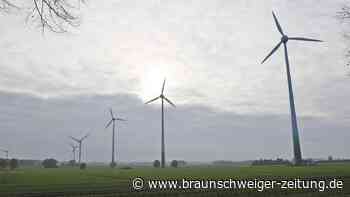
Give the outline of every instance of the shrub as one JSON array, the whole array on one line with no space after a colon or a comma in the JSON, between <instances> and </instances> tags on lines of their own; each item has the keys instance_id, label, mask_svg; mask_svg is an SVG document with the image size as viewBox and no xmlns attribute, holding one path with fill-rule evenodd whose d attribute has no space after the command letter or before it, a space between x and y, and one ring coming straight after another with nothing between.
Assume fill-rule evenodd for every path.
<instances>
[{"instance_id":1,"label":"shrub","mask_svg":"<svg viewBox=\"0 0 350 197\"><path fill-rule=\"evenodd\" d=\"M70 160L68 163L69 166L75 166L76 165L76 161L74 160Z\"/></svg>"},{"instance_id":2,"label":"shrub","mask_svg":"<svg viewBox=\"0 0 350 197\"><path fill-rule=\"evenodd\" d=\"M87 166L86 163L81 163L80 165L80 169L83 170L85 170Z\"/></svg>"},{"instance_id":3,"label":"shrub","mask_svg":"<svg viewBox=\"0 0 350 197\"><path fill-rule=\"evenodd\" d=\"M129 170L133 168L129 166L122 166L124 167L120 167L120 169L127 170Z\"/></svg>"},{"instance_id":4,"label":"shrub","mask_svg":"<svg viewBox=\"0 0 350 197\"><path fill-rule=\"evenodd\" d=\"M48 159L45 159L42 163L43 167L46 168L55 168L59 167L57 165L58 161L52 158Z\"/></svg>"},{"instance_id":5,"label":"shrub","mask_svg":"<svg viewBox=\"0 0 350 197\"><path fill-rule=\"evenodd\" d=\"M160 166L160 161L159 160L155 160L153 163L153 165L155 168L159 168Z\"/></svg>"},{"instance_id":6,"label":"shrub","mask_svg":"<svg viewBox=\"0 0 350 197\"><path fill-rule=\"evenodd\" d=\"M16 159L11 159L10 162L10 169L13 170L17 168L18 168L19 164L18 160Z\"/></svg>"},{"instance_id":7,"label":"shrub","mask_svg":"<svg viewBox=\"0 0 350 197\"><path fill-rule=\"evenodd\" d=\"M8 160L6 159L0 159L0 168L6 168L8 165Z\"/></svg>"},{"instance_id":8,"label":"shrub","mask_svg":"<svg viewBox=\"0 0 350 197\"><path fill-rule=\"evenodd\" d=\"M110 165L111 168L113 168L117 165L116 164L115 162L111 162Z\"/></svg>"},{"instance_id":9,"label":"shrub","mask_svg":"<svg viewBox=\"0 0 350 197\"><path fill-rule=\"evenodd\" d=\"M177 168L178 166L178 161L176 160L172 160L171 163L171 167Z\"/></svg>"}]
</instances>

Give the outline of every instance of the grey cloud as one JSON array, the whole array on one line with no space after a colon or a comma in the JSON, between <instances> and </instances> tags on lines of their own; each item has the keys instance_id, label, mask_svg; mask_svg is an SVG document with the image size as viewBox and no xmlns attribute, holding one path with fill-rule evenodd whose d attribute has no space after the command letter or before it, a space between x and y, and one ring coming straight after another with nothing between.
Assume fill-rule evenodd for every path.
<instances>
[{"instance_id":1,"label":"grey cloud","mask_svg":"<svg viewBox=\"0 0 350 197\"><path fill-rule=\"evenodd\" d=\"M128 119L128 122L118 124L118 158L124 161L149 161L153 159L158 159L160 147L160 113L159 104L146 105L134 95L112 95L108 96L96 95L75 96L62 98L42 99L28 95L2 92L0 96L2 137L0 141L1 146L8 147L16 157L33 158L40 159L51 156L64 160L71 158L68 145L70 135L79 137L88 132L92 133L84 146L85 158L90 161L109 161L110 153L111 131L103 129L109 118L108 108L112 107L117 114ZM242 115L231 112L222 112L202 106L179 105L177 109L166 108L166 150L168 159L182 159L196 161L208 161L218 159L225 159L238 160L282 157L291 158L291 138L289 116L268 114L262 115ZM319 117L300 117L302 148L306 157L325 157L330 154L340 157L349 157L347 150L349 146L345 139L349 137L347 125L332 123Z\"/></svg>"}]
</instances>

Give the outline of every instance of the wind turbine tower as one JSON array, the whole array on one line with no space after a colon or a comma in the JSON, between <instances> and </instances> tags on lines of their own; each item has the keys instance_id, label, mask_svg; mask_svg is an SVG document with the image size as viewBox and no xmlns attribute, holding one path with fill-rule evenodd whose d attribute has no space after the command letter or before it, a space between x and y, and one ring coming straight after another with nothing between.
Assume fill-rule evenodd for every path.
<instances>
[{"instance_id":1,"label":"wind turbine tower","mask_svg":"<svg viewBox=\"0 0 350 197\"><path fill-rule=\"evenodd\" d=\"M108 122L105 128L105 129L109 127L112 123L112 158L111 165L110 165L113 169L116 165L115 158L115 129L116 121L126 121L125 119L116 117L114 115L112 109L110 109L111 120Z\"/></svg>"},{"instance_id":2,"label":"wind turbine tower","mask_svg":"<svg viewBox=\"0 0 350 197\"><path fill-rule=\"evenodd\" d=\"M81 157L82 147L82 143L89 135L90 134L86 134L85 136L79 139L74 137L70 136L70 138L78 143L79 151L78 160L79 158L79 165L81 162Z\"/></svg>"},{"instance_id":3,"label":"wind turbine tower","mask_svg":"<svg viewBox=\"0 0 350 197\"><path fill-rule=\"evenodd\" d=\"M165 166L165 150L164 133L164 100L170 104L171 106L176 107L174 103L170 101L167 97L165 97L164 93L164 89L166 80L164 79L161 91L161 94L157 97L145 103L146 104L152 103L153 102L159 99L161 100L161 167L164 168Z\"/></svg>"},{"instance_id":4,"label":"wind turbine tower","mask_svg":"<svg viewBox=\"0 0 350 197\"><path fill-rule=\"evenodd\" d=\"M76 159L76 149L79 147L73 144L70 144L70 145L72 149L73 156L73 160L75 163Z\"/></svg>"},{"instance_id":5,"label":"wind turbine tower","mask_svg":"<svg viewBox=\"0 0 350 197\"><path fill-rule=\"evenodd\" d=\"M272 12L273 17L278 30L281 35L281 40L263 60L261 63L262 64L283 44L284 48L285 60L287 74L287 78L289 94L290 109L292 130L293 141L294 159L295 165L298 165L302 164L302 157L300 144L298 127L294 101L292 83L290 71L290 67L287 48L287 43L289 40L304 41L319 42L323 42L320 40L301 37L289 37L285 34L284 33L280 25L274 12Z\"/></svg>"}]
</instances>

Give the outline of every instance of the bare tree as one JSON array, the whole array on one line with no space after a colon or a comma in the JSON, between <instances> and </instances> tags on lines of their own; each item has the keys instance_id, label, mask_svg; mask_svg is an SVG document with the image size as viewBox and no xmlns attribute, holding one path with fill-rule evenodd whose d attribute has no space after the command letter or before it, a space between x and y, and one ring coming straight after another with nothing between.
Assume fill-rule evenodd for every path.
<instances>
[{"instance_id":1,"label":"bare tree","mask_svg":"<svg viewBox=\"0 0 350 197\"><path fill-rule=\"evenodd\" d=\"M1 0L0 3L0 11L8 11L8 9L13 8L19 8L7 0Z\"/></svg>"},{"instance_id":2,"label":"bare tree","mask_svg":"<svg viewBox=\"0 0 350 197\"><path fill-rule=\"evenodd\" d=\"M337 12L337 18L341 20L343 22L348 22L350 18L350 6L345 4L346 5L343 5L341 10ZM348 50L345 55L345 56L347 59L347 64L345 65L350 66L350 50ZM350 35L349 35L346 33L344 33L344 37L348 39L350 39ZM350 72L348 74L350 77Z\"/></svg>"},{"instance_id":3,"label":"bare tree","mask_svg":"<svg viewBox=\"0 0 350 197\"><path fill-rule=\"evenodd\" d=\"M80 23L78 12L80 8L80 3L84 3L84 0L32 0L32 7L28 15L26 20L27 22L31 21L39 24L43 32L47 29L53 32L60 33L66 32L68 27L77 27ZM0 11L6 11L12 8L15 8L21 10L21 6L15 5L12 1L14 0L0 0ZM29 0L22 0L23 2Z\"/></svg>"}]
</instances>

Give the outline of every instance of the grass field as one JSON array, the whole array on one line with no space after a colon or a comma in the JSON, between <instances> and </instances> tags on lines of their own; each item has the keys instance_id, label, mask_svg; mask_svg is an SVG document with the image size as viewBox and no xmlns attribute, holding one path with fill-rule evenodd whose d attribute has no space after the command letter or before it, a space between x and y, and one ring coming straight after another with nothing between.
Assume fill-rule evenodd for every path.
<instances>
[{"instance_id":1,"label":"grass field","mask_svg":"<svg viewBox=\"0 0 350 197\"><path fill-rule=\"evenodd\" d=\"M67 167L54 169L28 168L21 168L14 171L0 171L0 196L350 196L350 164L328 164L323 165L304 167L278 166L253 166L231 167L197 167L175 168L157 169L148 167L128 169L112 169L105 167L92 167L82 170ZM301 178L306 179L334 179L343 180L344 184L342 190L334 190L326 192L320 192L309 190L281 190L277 189L258 192L255 190L231 190L227 189L223 190L216 189L206 190L178 190L134 191L131 188L131 180L136 177L141 177L145 180L156 179L175 179L179 180L183 178L190 180L198 179L202 180L238 179L287 179Z\"/></svg>"}]
</instances>

